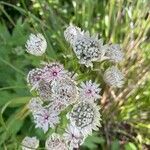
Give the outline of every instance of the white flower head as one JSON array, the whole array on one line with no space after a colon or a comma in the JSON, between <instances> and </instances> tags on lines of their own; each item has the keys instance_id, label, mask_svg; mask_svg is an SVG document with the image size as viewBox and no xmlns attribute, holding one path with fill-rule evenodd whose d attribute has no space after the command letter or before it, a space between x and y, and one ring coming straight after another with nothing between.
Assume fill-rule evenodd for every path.
<instances>
[{"instance_id":1,"label":"white flower head","mask_svg":"<svg viewBox=\"0 0 150 150\"><path fill-rule=\"evenodd\" d=\"M101 116L99 110L100 109L99 106L98 106L94 103L90 103L86 101L82 102L81 102L75 105L74 106L71 112L67 117L70 119L70 123L74 126L78 128L84 136L86 136L92 133L92 130L98 130L98 126L99 127L102 125L100 124Z\"/></svg>"},{"instance_id":2,"label":"white flower head","mask_svg":"<svg viewBox=\"0 0 150 150\"><path fill-rule=\"evenodd\" d=\"M86 137L84 137L82 133L75 127L71 125L68 125L67 129L66 129L64 134L63 135L65 140L69 146L69 150L73 150L75 148L79 148L80 145L82 145Z\"/></svg>"},{"instance_id":3,"label":"white flower head","mask_svg":"<svg viewBox=\"0 0 150 150\"><path fill-rule=\"evenodd\" d=\"M31 99L28 104L28 107L32 113L35 113L39 111L43 108L42 105L43 105L43 101L38 97L35 97Z\"/></svg>"},{"instance_id":4,"label":"white flower head","mask_svg":"<svg viewBox=\"0 0 150 150\"><path fill-rule=\"evenodd\" d=\"M30 34L29 39L27 41L25 47L26 45L26 51L31 54L36 56L40 56L45 53L47 47L47 43L46 40L42 34L39 33L35 35L34 34Z\"/></svg>"},{"instance_id":5,"label":"white flower head","mask_svg":"<svg viewBox=\"0 0 150 150\"><path fill-rule=\"evenodd\" d=\"M66 77L66 72L63 65L57 62L53 62L55 63L49 63L44 66L43 70L44 72L43 76L42 76L45 81L50 82L54 80L57 80L63 78L65 75Z\"/></svg>"},{"instance_id":6,"label":"white flower head","mask_svg":"<svg viewBox=\"0 0 150 150\"><path fill-rule=\"evenodd\" d=\"M32 90L37 88L39 84L42 79L43 71L42 69L36 68L37 69L33 69L30 71L29 72L27 76L27 81L30 86L32 86L32 87L31 91Z\"/></svg>"},{"instance_id":7,"label":"white flower head","mask_svg":"<svg viewBox=\"0 0 150 150\"><path fill-rule=\"evenodd\" d=\"M90 36L88 32L86 32L82 35L78 35L73 45L73 49L76 55L80 62L80 64L83 64L87 67L93 67L93 63L91 62L97 61L101 61L101 58L102 60L105 53L105 45L104 47L103 42L100 38L99 40L97 35L93 36Z\"/></svg>"},{"instance_id":8,"label":"white flower head","mask_svg":"<svg viewBox=\"0 0 150 150\"><path fill-rule=\"evenodd\" d=\"M71 26L68 26L64 32L64 36L67 42L68 41L72 46L76 40L76 39L79 34L83 34L83 32L81 32L81 29L73 25L69 25Z\"/></svg>"},{"instance_id":9,"label":"white flower head","mask_svg":"<svg viewBox=\"0 0 150 150\"><path fill-rule=\"evenodd\" d=\"M67 78L68 77L52 82L52 96L55 100L62 101L60 102L67 106L74 103L78 100L78 89L76 84L75 81L74 81L70 78L69 77Z\"/></svg>"},{"instance_id":10,"label":"white flower head","mask_svg":"<svg viewBox=\"0 0 150 150\"><path fill-rule=\"evenodd\" d=\"M68 146L65 141L60 135L54 133L46 140L45 145L46 150L68 150Z\"/></svg>"},{"instance_id":11,"label":"white flower head","mask_svg":"<svg viewBox=\"0 0 150 150\"><path fill-rule=\"evenodd\" d=\"M47 82L43 80L39 83L39 84L37 88L38 93L40 97L41 97L43 101L50 101L51 99L51 93L52 95L51 88L51 82Z\"/></svg>"},{"instance_id":12,"label":"white flower head","mask_svg":"<svg viewBox=\"0 0 150 150\"><path fill-rule=\"evenodd\" d=\"M123 78L124 80L124 76L122 72L120 72L120 71L117 67L113 66L109 68L105 71L104 76L104 81L111 86L121 88L122 87L124 83Z\"/></svg>"},{"instance_id":13,"label":"white flower head","mask_svg":"<svg viewBox=\"0 0 150 150\"><path fill-rule=\"evenodd\" d=\"M36 113L33 114L34 121L36 125L36 126L34 127L43 129L44 133L45 133L47 132L49 128L54 128L56 125L57 124L59 123L59 112L53 109L53 107L43 107L43 109L42 109Z\"/></svg>"},{"instance_id":14,"label":"white flower head","mask_svg":"<svg viewBox=\"0 0 150 150\"><path fill-rule=\"evenodd\" d=\"M39 146L39 140L35 137L28 137L28 136L24 138L22 142L22 150L34 150L38 148Z\"/></svg>"},{"instance_id":15,"label":"white flower head","mask_svg":"<svg viewBox=\"0 0 150 150\"><path fill-rule=\"evenodd\" d=\"M82 100L86 101L93 102L99 98L100 98L100 95L99 94L101 90L99 87L99 85L94 82L92 82L91 80L89 81L84 82L86 83L82 82L79 89L79 99Z\"/></svg>"},{"instance_id":16,"label":"white flower head","mask_svg":"<svg viewBox=\"0 0 150 150\"><path fill-rule=\"evenodd\" d=\"M119 44L112 44L107 46L106 55L105 56L109 59L117 63L118 62L122 61L124 56L124 55Z\"/></svg>"}]
</instances>

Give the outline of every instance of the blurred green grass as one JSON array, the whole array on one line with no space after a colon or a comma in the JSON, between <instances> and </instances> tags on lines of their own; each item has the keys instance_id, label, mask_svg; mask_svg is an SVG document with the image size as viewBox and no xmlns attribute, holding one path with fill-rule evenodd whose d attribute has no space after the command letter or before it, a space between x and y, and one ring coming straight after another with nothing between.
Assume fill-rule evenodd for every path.
<instances>
[{"instance_id":1,"label":"blurred green grass","mask_svg":"<svg viewBox=\"0 0 150 150\"><path fill-rule=\"evenodd\" d=\"M7 150L19 149L21 139L27 135L36 135L41 141L42 147L46 136L39 130L35 129L26 107L26 105L32 95L29 92L26 82L26 75L30 69L40 65L39 59L43 61L52 60L56 59L63 63L68 70L76 70L80 75L80 80L91 79L99 81L103 89L102 91L103 97L101 101L103 121L103 127L86 140L82 148L91 150L108 149L116 150L120 149L131 150L148 148L150 144L149 138L150 124L149 116L150 104L150 70L149 66L150 60L150 38L150 12L149 14L150 7L149 0L137 0L133 1L129 0L86 0L82 1L78 0L37 0L29 1L22 0L14 1L0 1L0 74L0 106L1 110L0 121L0 148L3 150ZM122 46L125 53L125 61L121 64L119 66L123 71L126 77L126 81L125 86L121 89L114 89L105 86L103 82L100 74L89 70L79 65L69 46L65 41L63 35L63 29L71 22L85 30L89 30L91 33L98 32L105 42L112 43L120 43ZM28 37L31 32L41 32L46 38L48 42L48 49L46 53L46 57L39 58L26 54L24 45ZM106 63L98 64L94 64L102 71L111 64Z\"/></svg>"}]
</instances>

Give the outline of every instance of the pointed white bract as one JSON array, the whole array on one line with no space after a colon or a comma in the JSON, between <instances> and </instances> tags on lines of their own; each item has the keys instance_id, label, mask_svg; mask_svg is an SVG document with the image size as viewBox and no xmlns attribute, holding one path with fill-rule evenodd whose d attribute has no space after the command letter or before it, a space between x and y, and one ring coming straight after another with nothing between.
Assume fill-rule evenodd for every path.
<instances>
[{"instance_id":1,"label":"pointed white bract","mask_svg":"<svg viewBox=\"0 0 150 150\"><path fill-rule=\"evenodd\" d=\"M36 56L40 56L44 54L46 50L47 46L47 44L46 40L42 34L38 33L39 34L34 35L36 34L30 34L29 39L27 41L25 47L26 45L26 51L31 54Z\"/></svg>"},{"instance_id":2,"label":"pointed white bract","mask_svg":"<svg viewBox=\"0 0 150 150\"><path fill-rule=\"evenodd\" d=\"M90 80L91 81L88 81L84 82L86 83L82 82L79 89L79 98L81 101L85 101L94 102L98 99L100 98L100 93L101 89L98 87L101 86L95 83Z\"/></svg>"},{"instance_id":3,"label":"pointed white bract","mask_svg":"<svg viewBox=\"0 0 150 150\"><path fill-rule=\"evenodd\" d=\"M68 114L68 118L70 119L71 124L77 128L84 136L86 136L90 134L92 134L92 130L98 130L98 126L99 127L102 125L100 124L101 116L99 110L100 109L99 106L98 106L94 103L90 103L86 101L85 102L81 102L73 106L73 108L71 112L71 113Z\"/></svg>"},{"instance_id":4,"label":"pointed white bract","mask_svg":"<svg viewBox=\"0 0 150 150\"><path fill-rule=\"evenodd\" d=\"M122 72L120 72L120 71L117 67L113 66L109 68L105 71L104 76L104 81L111 86L121 88L123 86L124 82L124 76Z\"/></svg>"},{"instance_id":5,"label":"pointed white bract","mask_svg":"<svg viewBox=\"0 0 150 150\"><path fill-rule=\"evenodd\" d=\"M79 148L80 145L82 145L86 137L84 136L83 135L77 128L71 125L68 125L67 129L66 129L64 134L63 135L65 140L69 147L69 150L73 150L75 148Z\"/></svg>"},{"instance_id":6,"label":"pointed white bract","mask_svg":"<svg viewBox=\"0 0 150 150\"><path fill-rule=\"evenodd\" d=\"M46 141L45 144L45 149L48 150L68 150L68 146L66 142L64 139L62 139L64 138L59 135L54 133L50 136L49 137Z\"/></svg>"},{"instance_id":7,"label":"pointed white bract","mask_svg":"<svg viewBox=\"0 0 150 150\"><path fill-rule=\"evenodd\" d=\"M110 60L117 63L122 61L124 56L124 55L119 44L112 44L108 46L107 47L107 48L105 56Z\"/></svg>"},{"instance_id":8,"label":"pointed white bract","mask_svg":"<svg viewBox=\"0 0 150 150\"><path fill-rule=\"evenodd\" d=\"M32 149L36 150L39 146L39 140L35 137L30 137L26 136L22 141L21 145L22 149L23 150L34 150Z\"/></svg>"},{"instance_id":9,"label":"pointed white bract","mask_svg":"<svg viewBox=\"0 0 150 150\"><path fill-rule=\"evenodd\" d=\"M53 109L53 107L42 107L44 108L40 110L33 114L34 121L36 125L35 127L37 128L41 128L44 132L45 133L47 132L49 128L54 128L59 122L59 112Z\"/></svg>"}]
</instances>

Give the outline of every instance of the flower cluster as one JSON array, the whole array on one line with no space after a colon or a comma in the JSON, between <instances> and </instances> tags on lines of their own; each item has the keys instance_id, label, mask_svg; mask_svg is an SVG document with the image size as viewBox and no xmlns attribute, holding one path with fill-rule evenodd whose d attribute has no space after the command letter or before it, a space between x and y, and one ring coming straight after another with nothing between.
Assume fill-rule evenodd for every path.
<instances>
[{"instance_id":1,"label":"flower cluster","mask_svg":"<svg viewBox=\"0 0 150 150\"><path fill-rule=\"evenodd\" d=\"M58 123L60 119L59 114L70 105L73 105L72 111L67 114L68 119L70 122L67 129L62 138L66 143L67 147L65 148L65 145L63 145L64 149L69 149L78 148L84 141L87 136L92 133L92 130L96 130L98 125L100 127L100 118L99 107L95 104L96 100L100 98L99 93L100 95L100 90L99 85L91 81L81 82L78 87L77 83L76 78L73 78L72 73L64 69L63 65L56 63L46 63L40 68L34 69L30 71L27 77L27 81L31 89L37 92L38 96L31 99L28 105L28 107L32 113L34 122L36 128L41 128L45 133L51 128L55 128ZM55 136L49 138L46 143L46 149L57 149L59 139Z\"/></svg>"},{"instance_id":2,"label":"flower cluster","mask_svg":"<svg viewBox=\"0 0 150 150\"><path fill-rule=\"evenodd\" d=\"M57 62L44 62L40 67L32 69L27 76L27 82L30 88L30 91L34 91L37 95L30 100L28 104L28 107L32 115L33 120L36 128L42 129L44 133L48 132L50 128L56 129L60 124L62 112L66 112L63 110L68 110L66 116L68 120L68 124L66 129L64 130L64 134L59 135L58 133L54 133L48 137L45 143L45 150L72 150L82 145L87 136L91 134L93 130L98 130L101 125L101 121L100 106L97 105L97 100L101 98L100 94L101 90L100 85L95 82L91 80L83 82L80 82L76 73L73 73L65 69L65 68L61 63ZM72 25L70 25L64 32L64 36L66 40L70 43L80 63L88 67L90 66L93 67L93 62L98 61L106 60L108 59L114 62L120 62L123 58L123 53L118 45L104 45L102 40L98 39L98 35L92 36L87 32L81 31L81 29ZM45 51L47 47L46 41L44 37L40 34L35 35L31 34L26 44L27 52L37 56L41 56ZM121 72L115 67L111 67L106 70L104 74L104 81L112 86L121 87L123 83L123 76ZM35 138L26 137L22 142L22 150L30 150L30 147L36 150L39 145L39 141Z\"/></svg>"},{"instance_id":3,"label":"flower cluster","mask_svg":"<svg viewBox=\"0 0 150 150\"><path fill-rule=\"evenodd\" d=\"M71 25L65 30L64 35L64 36L67 42L69 42L74 52L79 60L80 64L84 64L87 67L93 67L93 62L100 62L104 60L109 60L109 61L117 63L122 61L124 56L124 55L119 44L103 44L103 40L102 39L98 39L98 36L96 35L90 36L89 32L82 31L81 29L75 26ZM119 72L121 71L116 71L117 69L114 71L111 71L115 69L112 69L110 67L105 73L104 80L110 85L116 87L122 87L123 83L124 83L122 79L123 79L122 73ZM110 73L108 74L107 72L108 70L112 70L108 72ZM118 76L117 78L114 78L114 76ZM108 77L111 76L112 76L112 78ZM113 77L113 82L112 80ZM115 71L115 75L114 74Z\"/></svg>"}]
</instances>

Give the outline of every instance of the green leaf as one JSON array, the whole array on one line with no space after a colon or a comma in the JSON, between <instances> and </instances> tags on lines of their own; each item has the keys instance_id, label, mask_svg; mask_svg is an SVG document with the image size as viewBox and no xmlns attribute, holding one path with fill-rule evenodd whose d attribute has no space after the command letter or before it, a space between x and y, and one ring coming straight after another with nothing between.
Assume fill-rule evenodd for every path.
<instances>
[{"instance_id":1,"label":"green leaf","mask_svg":"<svg viewBox=\"0 0 150 150\"><path fill-rule=\"evenodd\" d=\"M133 143L129 142L130 143L125 144L124 148L125 146L125 150L137 150L137 148Z\"/></svg>"},{"instance_id":2,"label":"green leaf","mask_svg":"<svg viewBox=\"0 0 150 150\"><path fill-rule=\"evenodd\" d=\"M120 150L119 145L120 147L119 142L120 141L116 140L114 141L113 142L111 146L111 150Z\"/></svg>"},{"instance_id":3,"label":"green leaf","mask_svg":"<svg viewBox=\"0 0 150 150\"><path fill-rule=\"evenodd\" d=\"M27 104L32 97L20 97L12 99L8 107L17 107L22 105Z\"/></svg>"}]
</instances>

